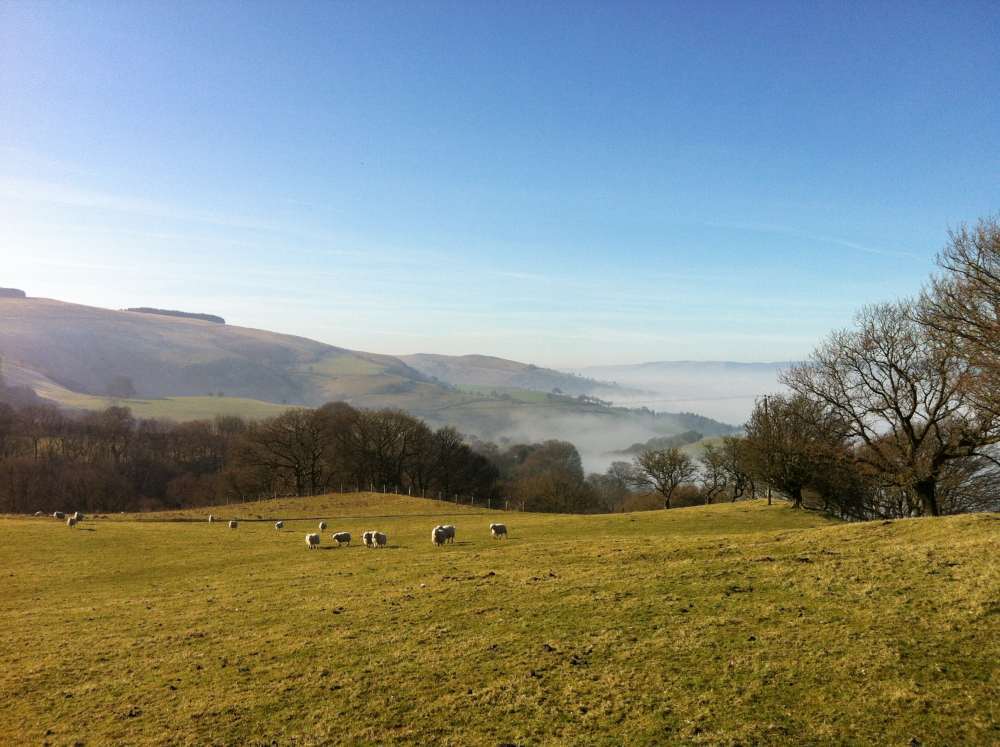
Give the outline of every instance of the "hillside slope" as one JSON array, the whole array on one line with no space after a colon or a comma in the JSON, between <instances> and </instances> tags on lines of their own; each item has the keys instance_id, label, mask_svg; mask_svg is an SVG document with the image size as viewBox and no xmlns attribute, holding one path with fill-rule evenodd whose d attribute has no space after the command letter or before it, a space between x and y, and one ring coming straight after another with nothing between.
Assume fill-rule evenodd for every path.
<instances>
[{"instance_id":1,"label":"hillside slope","mask_svg":"<svg viewBox=\"0 0 1000 747\"><path fill-rule=\"evenodd\" d=\"M131 407L139 416L184 419L211 417L216 414L243 414L250 418L275 414L284 405L316 406L335 399L365 408L398 407L436 426L451 425L468 434L491 440L533 441L559 437L578 444L592 468L603 469L603 452L658 435L669 435L693 429L710 436L729 432L730 426L691 414L658 413L618 408L576 398L507 388L502 391L463 390L433 379L398 358L344 349L299 337L181 317L109 310L38 298L0 300L0 355L4 360L4 376L12 383L28 386L42 396L67 407L90 410L116 403ZM497 368L508 362L473 355ZM531 368L522 364L511 364L519 370Z\"/></svg>"},{"instance_id":2,"label":"hillside slope","mask_svg":"<svg viewBox=\"0 0 1000 747\"><path fill-rule=\"evenodd\" d=\"M491 356L479 355L452 356L432 354L414 354L399 357L408 365L426 375L448 384L463 388L471 387L483 390L520 389L547 393L556 390L569 395L604 395L610 390L619 389L615 385L580 376L533 365Z\"/></svg>"},{"instance_id":3,"label":"hillside slope","mask_svg":"<svg viewBox=\"0 0 1000 747\"><path fill-rule=\"evenodd\" d=\"M103 396L117 377L128 377L139 397L196 396L218 393L267 401L314 405L333 399L411 388L425 382L425 377L395 358L351 351L299 337L184 318L102 309L46 299L0 299L0 351L8 361L37 373L71 391Z\"/></svg>"},{"instance_id":4,"label":"hillside slope","mask_svg":"<svg viewBox=\"0 0 1000 747\"><path fill-rule=\"evenodd\" d=\"M0 692L0 740L7 744L43 743L183 743L624 744L990 744L995 742L1000 696L994 663L1000 658L996 514L844 525L784 506L753 502L625 515L565 516L473 512L450 504L367 494L215 508L222 517L286 519L286 530L276 531L269 521L241 521L238 531L205 522L90 520L74 531L51 519L0 518L0 567L4 567L4 594L0 596ZM331 548L330 531L386 530L389 549ZM427 536L437 522L457 525L457 543L436 549ZM331 522L320 552L307 552L302 535L315 529L317 515ZM508 523L510 540L492 541L486 527L492 520Z\"/></svg>"}]
</instances>

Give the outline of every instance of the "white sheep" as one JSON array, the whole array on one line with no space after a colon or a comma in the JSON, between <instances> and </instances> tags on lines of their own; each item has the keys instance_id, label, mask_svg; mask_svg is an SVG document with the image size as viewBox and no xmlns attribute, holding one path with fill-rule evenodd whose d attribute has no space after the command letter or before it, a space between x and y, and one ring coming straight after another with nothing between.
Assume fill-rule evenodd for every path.
<instances>
[{"instance_id":1,"label":"white sheep","mask_svg":"<svg viewBox=\"0 0 1000 747\"><path fill-rule=\"evenodd\" d=\"M387 544L387 535L381 532L375 531L373 534L373 540L376 548L384 548Z\"/></svg>"},{"instance_id":2,"label":"white sheep","mask_svg":"<svg viewBox=\"0 0 1000 747\"><path fill-rule=\"evenodd\" d=\"M442 527L445 532L446 540L451 543L454 543L456 534L455 525L445 525Z\"/></svg>"},{"instance_id":3,"label":"white sheep","mask_svg":"<svg viewBox=\"0 0 1000 747\"><path fill-rule=\"evenodd\" d=\"M366 547L371 548L375 547L374 538L374 532L369 530L364 532L362 536L363 542Z\"/></svg>"},{"instance_id":4,"label":"white sheep","mask_svg":"<svg viewBox=\"0 0 1000 747\"><path fill-rule=\"evenodd\" d=\"M238 526L238 522L235 520L230 520L228 523L228 527L231 529L236 529Z\"/></svg>"},{"instance_id":5,"label":"white sheep","mask_svg":"<svg viewBox=\"0 0 1000 747\"><path fill-rule=\"evenodd\" d=\"M284 528L284 522L279 520L275 523L274 527L276 530L280 530Z\"/></svg>"},{"instance_id":6,"label":"white sheep","mask_svg":"<svg viewBox=\"0 0 1000 747\"><path fill-rule=\"evenodd\" d=\"M339 545L345 544L350 545L351 539L351 533L344 531L346 532L341 532L333 533L331 538Z\"/></svg>"},{"instance_id":7,"label":"white sheep","mask_svg":"<svg viewBox=\"0 0 1000 747\"><path fill-rule=\"evenodd\" d=\"M318 548L320 544L321 539L320 534L316 533L310 533L305 535L305 541L309 549Z\"/></svg>"},{"instance_id":8,"label":"white sheep","mask_svg":"<svg viewBox=\"0 0 1000 747\"><path fill-rule=\"evenodd\" d=\"M66 525L71 528L76 526L77 522L77 519L71 516L66 519Z\"/></svg>"},{"instance_id":9,"label":"white sheep","mask_svg":"<svg viewBox=\"0 0 1000 747\"><path fill-rule=\"evenodd\" d=\"M327 524L325 521L321 521L318 526L319 530L323 531L327 529Z\"/></svg>"},{"instance_id":10,"label":"white sheep","mask_svg":"<svg viewBox=\"0 0 1000 747\"><path fill-rule=\"evenodd\" d=\"M494 539L507 539L507 529L506 525L497 523L491 523L490 528L491 534Z\"/></svg>"},{"instance_id":11,"label":"white sheep","mask_svg":"<svg viewBox=\"0 0 1000 747\"><path fill-rule=\"evenodd\" d=\"M55 511L53 514L53 518L57 519L58 520L62 520L66 518L66 516L64 512L59 511Z\"/></svg>"},{"instance_id":12,"label":"white sheep","mask_svg":"<svg viewBox=\"0 0 1000 747\"><path fill-rule=\"evenodd\" d=\"M433 528L431 535L432 543L436 546L443 546L447 539L447 534L443 526L438 525Z\"/></svg>"},{"instance_id":13,"label":"white sheep","mask_svg":"<svg viewBox=\"0 0 1000 747\"><path fill-rule=\"evenodd\" d=\"M77 522L83 521L85 517L83 514L77 511L78 512L74 512L73 517Z\"/></svg>"}]
</instances>

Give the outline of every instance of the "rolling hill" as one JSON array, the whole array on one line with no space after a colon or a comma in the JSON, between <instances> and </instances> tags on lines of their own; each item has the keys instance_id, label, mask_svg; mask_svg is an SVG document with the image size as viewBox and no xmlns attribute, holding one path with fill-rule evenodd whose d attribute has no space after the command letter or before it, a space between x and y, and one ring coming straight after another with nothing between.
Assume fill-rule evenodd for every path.
<instances>
[{"instance_id":1,"label":"rolling hill","mask_svg":"<svg viewBox=\"0 0 1000 747\"><path fill-rule=\"evenodd\" d=\"M557 391L569 395L589 395L607 398L609 394L628 395L640 392L578 375L491 356L478 355L451 356L431 354L413 354L400 357L406 364L429 377L460 388L487 391L524 390L548 393Z\"/></svg>"},{"instance_id":2,"label":"rolling hill","mask_svg":"<svg viewBox=\"0 0 1000 747\"><path fill-rule=\"evenodd\" d=\"M761 501L631 514L580 516L506 513L394 495L344 494L158 514L89 519L73 531L51 518L0 517L0 566L4 569L0 611L0 740L5 744L445 744L964 745L995 745L1000 709L996 514L847 524ZM389 548L331 547L330 531L386 530ZM433 548L428 533L439 522L457 526L457 543ZM322 518L330 522L319 552L307 551L302 538ZM509 540L492 541L486 527L496 520L509 525ZM208 513L241 520L237 531L203 520Z\"/></svg>"},{"instance_id":3,"label":"rolling hill","mask_svg":"<svg viewBox=\"0 0 1000 747\"><path fill-rule=\"evenodd\" d=\"M105 395L117 377L129 378L138 397L201 396L218 393L269 402L316 405L329 400L406 390L427 382L425 377L395 358L351 351L298 337L192 319L126 311L115 311L45 299L0 299L0 350L7 361L34 373L68 390L82 394Z\"/></svg>"},{"instance_id":4,"label":"rolling hill","mask_svg":"<svg viewBox=\"0 0 1000 747\"><path fill-rule=\"evenodd\" d=\"M304 338L181 316L110 310L38 298L0 298L0 349L7 381L29 387L46 399L74 409L99 409L113 402L129 406L140 416L185 420L231 414L259 417L275 414L286 406L315 406L338 399L359 407L404 409L436 426L453 425L466 433L485 439L521 441L560 438L575 442L592 468L602 468L604 452L653 437L695 430L710 436L730 432L730 426L699 416L614 407L585 397L553 394L548 389L584 381L579 377L483 356L467 356L458 364L442 356L412 356L408 359L344 349Z\"/></svg>"}]
</instances>

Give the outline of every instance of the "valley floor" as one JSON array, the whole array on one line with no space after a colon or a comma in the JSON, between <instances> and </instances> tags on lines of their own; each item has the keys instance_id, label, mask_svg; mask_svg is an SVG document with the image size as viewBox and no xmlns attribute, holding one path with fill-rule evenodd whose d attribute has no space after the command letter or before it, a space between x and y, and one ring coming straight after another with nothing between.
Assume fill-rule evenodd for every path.
<instances>
[{"instance_id":1,"label":"valley floor","mask_svg":"<svg viewBox=\"0 0 1000 747\"><path fill-rule=\"evenodd\" d=\"M756 502L636 514L575 516L490 513L418 499L364 493L216 508L212 514L243 519L236 531L222 523L153 521L149 518L202 518L209 512L88 520L73 531L53 519L0 518L0 744L265 744L394 743L471 745L526 744L807 744L986 745L1000 742L1000 564L1000 515L984 515L844 525L783 506ZM330 532L386 530L389 549L332 548ZM438 549L428 540L433 524L455 523L458 542ZM303 539L320 515L328 521L321 551L308 551ZM509 524L510 540L493 542L486 527L493 520Z\"/></svg>"}]
</instances>

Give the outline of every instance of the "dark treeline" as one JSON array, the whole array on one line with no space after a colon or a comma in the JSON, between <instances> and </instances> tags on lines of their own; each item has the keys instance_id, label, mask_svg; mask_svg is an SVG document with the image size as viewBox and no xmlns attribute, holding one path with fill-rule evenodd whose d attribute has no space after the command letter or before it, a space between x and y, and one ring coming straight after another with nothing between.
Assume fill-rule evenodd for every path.
<instances>
[{"instance_id":1,"label":"dark treeline","mask_svg":"<svg viewBox=\"0 0 1000 747\"><path fill-rule=\"evenodd\" d=\"M109 512L191 507L283 496L301 496L354 490L405 493L439 499L522 510L596 511L613 509L585 479L579 454L572 444L557 441L501 447L489 442L468 442L452 427L433 430L417 418L396 410L360 410L339 402L314 409L291 409L272 419L250 422L234 416L186 423L137 419L127 408L113 407L94 413L69 413L31 399L21 390L2 389L0 395L16 402L0 402L0 511L18 513L64 510Z\"/></svg>"},{"instance_id":2,"label":"dark treeline","mask_svg":"<svg viewBox=\"0 0 1000 747\"><path fill-rule=\"evenodd\" d=\"M177 508L289 495L305 496L338 490L398 490L449 498L497 495L497 469L488 459L472 450L452 428L432 430L417 419L397 411L363 411L338 403L312 410L294 409L260 423L233 417L183 423L135 419L127 408L113 407L97 413L67 413L46 405L14 406L0 403L0 510L11 512L55 511L65 509L104 512Z\"/></svg>"}]
</instances>

